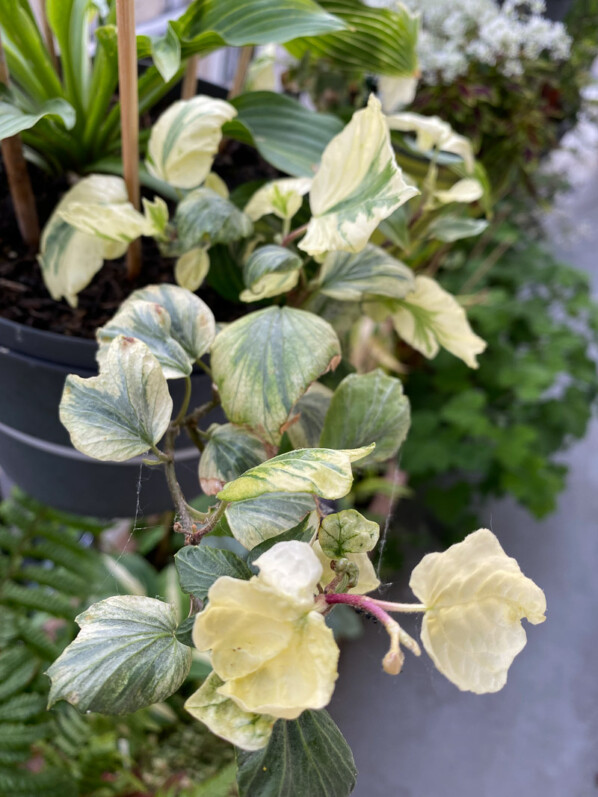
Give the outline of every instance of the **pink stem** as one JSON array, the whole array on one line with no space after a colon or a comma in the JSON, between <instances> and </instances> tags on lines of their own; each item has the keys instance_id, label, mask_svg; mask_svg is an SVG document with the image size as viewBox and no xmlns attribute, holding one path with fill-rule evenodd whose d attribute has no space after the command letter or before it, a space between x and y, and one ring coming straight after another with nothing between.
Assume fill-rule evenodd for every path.
<instances>
[{"instance_id":1,"label":"pink stem","mask_svg":"<svg viewBox=\"0 0 598 797\"><path fill-rule=\"evenodd\" d=\"M338 593L336 594L325 594L325 599L327 604L346 604L364 610L377 619L386 627L390 625L395 626L396 622L392 617L371 599L365 596L354 594Z\"/></svg>"}]
</instances>

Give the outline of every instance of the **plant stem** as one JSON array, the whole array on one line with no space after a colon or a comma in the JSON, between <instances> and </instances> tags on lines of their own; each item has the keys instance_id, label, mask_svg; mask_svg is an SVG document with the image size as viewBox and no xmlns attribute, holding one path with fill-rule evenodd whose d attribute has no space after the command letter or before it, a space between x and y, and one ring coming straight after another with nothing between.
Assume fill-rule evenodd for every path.
<instances>
[{"instance_id":1,"label":"plant stem","mask_svg":"<svg viewBox=\"0 0 598 797\"><path fill-rule=\"evenodd\" d=\"M307 231L308 224L305 224L292 231L282 238L281 246L285 247L291 242L305 233L306 229Z\"/></svg>"},{"instance_id":2,"label":"plant stem","mask_svg":"<svg viewBox=\"0 0 598 797\"><path fill-rule=\"evenodd\" d=\"M2 156L5 166L10 193L20 234L27 245L33 249L37 249L39 242L40 232L36 204L23 152L21 139L19 134L2 140L1 145ZM0 39L0 83L9 86L9 74L6 62L1 37Z\"/></svg>"},{"instance_id":3,"label":"plant stem","mask_svg":"<svg viewBox=\"0 0 598 797\"><path fill-rule=\"evenodd\" d=\"M240 53L238 62L232 85L228 95L228 99L232 99L240 94L244 86L249 66L253 55L254 47L250 45L242 48Z\"/></svg>"},{"instance_id":4,"label":"plant stem","mask_svg":"<svg viewBox=\"0 0 598 797\"><path fill-rule=\"evenodd\" d=\"M185 418L189 405L191 396L192 386L191 379L188 375L185 378L185 392L183 400L181 406L177 415L173 422L176 426L180 426L183 422Z\"/></svg>"},{"instance_id":5,"label":"plant stem","mask_svg":"<svg viewBox=\"0 0 598 797\"><path fill-rule=\"evenodd\" d=\"M405 613L421 613L426 611L427 607L423 604L417 604L399 603L384 601L372 598L368 599L382 609L387 611Z\"/></svg>"},{"instance_id":6,"label":"plant stem","mask_svg":"<svg viewBox=\"0 0 598 797\"><path fill-rule=\"evenodd\" d=\"M135 11L134 0L116 0L118 47L119 86L121 117L123 172L129 198L135 209L140 210L139 163L139 124L137 70L137 57L135 27ZM127 254L127 275L130 280L136 279L141 270L141 242L138 238L130 244Z\"/></svg>"},{"instance_id":7,"label":"plant stem","mask_svg":"<svg viewBox=\"0 0 598 797\"><path fill-rule=\"evenodd\" d=\"M199 56L196 54L190 57L187 63L182 85L181 95L181 99L188 100L194 97L197 91L197 71L199 60Z\"/></svg>"}]
</instances>

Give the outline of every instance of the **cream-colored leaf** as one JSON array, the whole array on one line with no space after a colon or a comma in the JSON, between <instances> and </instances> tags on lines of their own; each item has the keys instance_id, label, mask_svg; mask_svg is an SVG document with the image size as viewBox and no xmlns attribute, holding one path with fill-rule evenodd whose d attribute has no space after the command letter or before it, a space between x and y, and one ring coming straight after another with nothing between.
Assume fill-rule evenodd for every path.
<instances>
[{"instance_id":1,"label":"cream-colored leaf","mask_svg":"<svg viewBox=\"0 0 598 797\"><path fill-rule=\"evenodd\" d=\"M546 601L543 591L530 579L523 575L516 560L507 556L493 533L486 529L480 529L442 553L426 555L412 573L410 585L416 596L426 607L422 628L422 640L427 651L440 671L461 689L477 693L496 692L504 686L510 664L526 643L526 635L521 623L523 617L535 625L545 620Z\"/></svg>"},{"instance_id":2,"label":"cream-colored leaf","mask_svg":"<svg viewBox=\"0 0 598 797\"><path fill-rule=\"evenodd\" d=\"M428 152L433 149L458 155L463 159L468 173L473 172L475 163L471 142L466 137L456 134L448 123L436 116L426 116L414 113L406 112L387 116L387 122L390 130L397 130L407 132L414 132L416 136L416 146L423 152Z\"/></svg>"},{"instance_id":3,"label":"cream-colored leaf","mask_svg":"<svg viewBox=\"0 0 598 797\"><path fill-rule=\"evenodd\" d=\"M160 197L156 196L152 201L142 197L142 203L145 216L151 229L149 233L144 234L150 235L161 241L167 240L166 230L169 219L169 212L167 203Z\"/></svg>"},{"instance_id":4,"label":"cream-colored leaf","mask_svg":"<svg viewBox=\"0 0 598 797\"><path fill-rule=\"evenodd\" d=\"M312 178L284 178L267 183L255 192L246 206L244 211L252 221L256 221L265 215L272 214L282 219L291 219L297 212L301 206L304 195L310 191L312 183Z\"/></svg>"},{"instance_id":5,"label":"cream-colored leaf","mask_svg":"<svg viewBox=\"0 0 598 797\"><path fill-rule=\"evenodd\" d=\"M267 745L276 718L268 715L244 712L235 702L221 694L218 690L224 683L215 672L211 672L200 688L187 699L184 707L194 718L202 722L216 735L244 750L252 751L260 749Z\"/></svg>"},{"instance_id":6,"label":"cream-colored leaf","mask_svg":"<svg viewBox=\"0 0 598 797\"><path fill-rule=\"evenodd\" d=\"M366 552L360 553L347 553L344 558L357 567L359 572L357 584L347 591L352 594L366 594L376 590L380 586L380 582L376 574L373 564ZM323 568L323 572L321 580L321 586L325 587L336 577L337 573L331 568L330 564L332 560L324 553L318 540L315 540L312 546L321 563Z\"/></svg>"},{"instance_id":7,"label":"cream-colored leaf","mask_svg":"<svg viewBox=\"0 0 598 797\"><path fill-rule=\"evenodd\" d=\"M210 261L208 249L204 247L197 247L187 252L178 258L175 265L175 278L178 285L192 292L196 291L206 278L210 267Z\"/></svg>"},{"instance_id":8,"label":"cream-colored leaf","mask_svg":"<svg viewBox=\"0 0 598 797\"><path fill-rule=\"evenodd\" d=\"M329 143L324 152L310 192L310 204L312 215L306 234L298 245L310 255L319 256L331 251L357 252L364 248L379 223L409 199L419 193L417 188L407 185L396 162L387 125L379 101L372 94L366 108L356 112L347 126Z\"/></svg>"},{"instance_id":9,"label":"cream-colored leaf","mask_svg":"<svg viewBox=\"0 0 598 797\"><path fill-rule=\"evenodd\" d=\"M148 148L147 167L151 174L178 188L189 189L199 186L209 174L213 161L222 137L222 127L224 123L233 119L237 113L236 109L225 101L201 95L188 100L177 101L162 114L152 128Z\"/></svg>"},{"instance_id":10,"label":"cream-colored leaf","mask_svg":"<svg viewBox=\"0 0 598 797\"><path fill-rule=\"evenodd\" d=\"M368 244L361 252L354 254L343 252L332 252L327 255L322 265L317 284L320 293L342 301L360 301L365 298L378 295L393 298L402 298L414 289L414 278L412 269L387 253L384 249Z\"/></svg>"},{"instance_id":11,"label":"cream-colored leaf","mask_svg":"<svg viewBox=\"0 0 598 797\"><path fill-rule=\"evenodd\" d=\"M277 88L277 79L275 70L277 50L276 44L271 43L264 46L260 51L258 55L251 63L247 75L243 92L262 91L276 92Z\"/></svg>"},{"instance_id":12,"label":"cream-colored leaf","mask_svg":"<svg viewBox=\"0 0 598 797\"><path fill-rule=\"evenodd\" d=\"M392 314L392 320L397 333L411 346L429 358L435 357L441 346L463 361L471 368L478 368L476 356L485 350L487 343L474 333L469 324L465 311L451 294L446 291L433 279L419 275L415 280L415 291L396 303L397 307Z\"/></svg>"},{"instance_id":13,"label":"cream-colored leaf","mask_svg":"<svg viewBox=\"0 0 598 797\"><path fill-rule=\"evenodd\" d=\"M250 550L267 540L274 538L298 525L315 507L313 495L306 493L267 493L256 498L233 502L226 507L225 514L233 536L246 548Z\"/></svg>"},{"instance_id":14,"label":"cream-colored leaf","mask_svg":"<svg viewBox=\"0 0 598 797\"><path fill-rule=\"evenodd\" d=\"M60 212L61 218L76 229L81 232L114 242L128 243L142 236L151 236L155 230L153 223L136 209L129 201L108 204L98 203L72 202Z\"/></svg>"},{"instance_id":15,"label":"cream-colored leaf","mask_svg":"<svg viewBox=\"0 0 598 797\"><path fill-rule=\"evenodd\" d=\"M331 559L344 557L350 554L367 552L374 548L379 538L379 526L376 522L370 521L354 509L349 509L327 515L323 518L320 528L318 538L323 551Z\"/></svg>"},{"instance_id":16,"label":"cream-colored leaf","mask_svg":"<svg viewBox=\"0 0 598 797\"><path fill-rule=\"evenodd\" d=\"M75 375L68 375L60 404L60 420L69 432L72 444L76 449L93 458L106 461L124 461L143 453L160 440L167 428L171 418L173 404L161 366L145 344L132 338L118 336L110 345L97 377L85 378Z\"/></svg>"},{"instance_id":17,"label":"cream-colored leaf","mask_svg":"<svg viewBox=\"0 0 598 797\"><path fill-rule=\"evenodd\" d=\"M455 183L450 189L444 190L438 190L434 192L434 197L440 204L446 204L455 202L462 203L471 203L480 199L483 195L484 191L480 182L473 178L465 178Z\"/></svg>"},{"instance_id":18,"label":"cream-colored leaf","mask_svg":"<svg viewBox=\"0 0 598 797\"><path fill-rule=\"evenodd\" d=\"M213 191L221 197L228 200L230 194L226 184L222 178L214 172L210 172L207 176L204 182L205 187Z\"/></svg>"},{"instance_id":19,"label":"cream-colored leaf","mask_svg":"<svg viewBox=\"0 0 598 797\"><path fill-rule=\"evenodd\" d=\"M244 279L247 289L241 293L239 298L246 302L254 302L266 298L279 295L293 289L298 283L302 260L295 253L284 247L273 245L266 245L253 251L244 266Z\"/></svg>"},{"instance_id":20,"label":"cream-colored leaf","mask_svg":"<svg viewBox=\"0 0 598 797\"><path fill-rule=\"evenodd\" d=\"M382 75L378 77L378 89L384 113L391 113L403 106L408 105L414 100L417 88L418 77L396 77L388 75Z\"/></svg>"}]
</instances>

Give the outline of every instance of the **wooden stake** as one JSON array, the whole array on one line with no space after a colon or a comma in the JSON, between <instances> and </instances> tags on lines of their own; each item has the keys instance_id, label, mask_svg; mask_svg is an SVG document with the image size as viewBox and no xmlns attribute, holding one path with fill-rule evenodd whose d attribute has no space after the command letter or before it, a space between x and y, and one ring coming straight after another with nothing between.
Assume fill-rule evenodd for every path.
<instances>
[{"instance_id":1,"label":"wooden stake","mask_svg":"<svg viewBox=\"0 0 598 797\"><path fill-rule=\"evenodd\" d=\"M231 88L227 97L231 99L239 95L241 92L245 83L249 66L251 62L254 50L254 46L246 46L241 49L235 74Z\"/></svg>"},{"instance_id":2,"label":"wooden stake","mask_svg":"<svg viewBox=\"0 0 598 797\"><path fill-rule=\"evenodd\" d=\"M135 13L134 0L117 0L116 5L118 45L119 93L121 114L123 172L129 199L136 209L140 210L139 157L139 120L137 74L137 57L135 27ZM127 277L132 280L138 276L141 270L141 242L138 238L130 244L127 254Z\"/></svg>"},{"instance_id":3,"label":"wooden stake","mask_svg":"<svg viewBox=\"0 0 598 797\"><path fill-rule=\"evenodd\" d=\"M199 60L198 55L192 55L188 60L182 86L181 97L184 100L188 100L194 97L197 91L197 71Z\"/></svg>"},{"instance_id":4,"label":"wooden stake","mask_svg":"<svg viewBox=\"0 0 598 797\"><path fill-rule=\"evenodd\" d=\"M40 236L40 231L36 205L29 175L23 153L21 137L16 135L2 140L1 145L2 156L7 176L8 184L19 231L25 243L34 250L38 248ZM9 75L1 39L0 37L0 83L9 86Z\"/></svg>"},{"instance_id":5,"label":"wooden stake","mask_svg":"<svg viewBox=\"0 0 598 797\"><path fill-rule=\"evenodd\" d=\"M44 40L57 74L60 74L59 69L59 65L54 40L53 33L49 24L46 9L46 0L38 0L39 17L41 22Z\"/></svg>"}]
</instances>

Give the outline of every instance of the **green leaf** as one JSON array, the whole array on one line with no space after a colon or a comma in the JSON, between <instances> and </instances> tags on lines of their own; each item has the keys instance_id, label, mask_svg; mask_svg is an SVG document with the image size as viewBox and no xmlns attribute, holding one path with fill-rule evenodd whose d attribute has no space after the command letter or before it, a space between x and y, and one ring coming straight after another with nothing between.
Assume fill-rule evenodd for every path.
<instances>
[{"instance_id":1,"label":"green leaf","mask_svg":"<svg viewBox=\"0 0 598 797\"><path fill-rule=\"evenodd\" d=\"M247 470L259 464L269 457L262 440L247 429L231 424L219 425L213 424L208 431L210 438L201 455L199 470L200 485L203 492L207 495L215 495L223 488L226 483L235 479Z\"/></svg>"},{"instance_id":2,"label":"green leaf","mask_svg":"<svg viewBox=\"0 0 598 797\"><path fill-rule=\"evenodd\" d=\"M86 112L90 97L89 92L91 77L91 59L89 53L89 39L90 5L89 0L46 0L46 10L48 21L56 37L59 47L61 59L61 67L66 90L66 96L73 102L78 114Z\"/></svg>"},{"instance_id":3,"label":"green leaf","mask_svg":"<svg viewBox=\"0 0 598 797\"><path fill-rule=\"evenodd\" d=\"M247 549L254 550L263 543L295 529L315 507L313 496L307 493L268 493L257 498L234 502L226 507L225 514L233 536Z\"/></svg>"},{"instance_id":4,"label":"green leaf","mask_svg":"<svg viewBox=\"0 0 598 797\"><path fill-rule=\"evenodd\" d=\"M173 254L182 254L190 250L207 244L228 243L251 235L254 227L248 217L228 200L208 188L199 188L190 192L178 205L173 224L176 239L166 253Z\"/></svg>"},{"instance_id":5,"label":"green leaf","mask_svg":"<svg viewBox=\"0 0 598 797\"><path fill-rule=\"evenodd\" d=\"M16 135L23 131L31 128L43 118L48 117L60 119L67 129L71 129L75 122L75 110L65 99L52 99L42 104L36 112L25 112L12 103L4 101L0 102L0 140Z\"/></svg>"},{"instance_id":6,"label":"green leaf","mask_svg":"<svg viewBox=\"0 0 598 797\"><path fill-rule=\"evenodd\" d=\"M279 720L274 726L270 742L265 750L251 753L237 751L238 769L237 779L240 797L295 797L302 794L311 797L346 797L352 792L355 785L357 772L350 748L336 725L325 710L317 711L307 710L296 720Z\"/></svg>"},{"instance_id":7,"label":"green leaf","mask_svg":"<svg viewBox=\"0 0 598 797\"><path fill-rule=\"evenodd\" d=\"M291 290L297 285L302 264L301 258L293 252L285 247L274 245L267 245L254 250L244 265L244 281L247 289L241 293L240 299L245 302L252 302L286 293Z\"/></svg>"},{"instance_id":8,"label":"green leaf","mask_svg":"<svg viewBox=\"0 0 598 797\"><path fill-rule=\"evenodd\" d=\"M294 405L307 389L310 383L326 371L334 368L340 358L340 343L333 329L327 322L308 312L288 307L271 307L250 314L230 324L215 339L211 353L213 378L219 390L224 410L231 421L240 425L247 424L269 442L278 443L282 433L281 429Z\"/></svg>"},{"instance_id":9,"label":"green leaf","mask_svg":"<svg viewBox=\"0 0 598 797\"><path fill-rule=\"evenodd\" d=\"M195 546L184 546L175 556L175 562L180 582L181 589L186 593L193 595L201 600L205 599L211 586L218 578L225 576L245 580L249 579L252 574L249 568L243 560L231 551L204 545Z\"/></svg>"},{"instance_id":10,"label":"green leaf","mask_svg":"<svg viewBox=\"0 0 598 797\"><path fill-rule=\"evenodd\" d=\"M331 252L325 257L318 280L318 290L323 294L342 301L360 301L366 297L376 295L400 299L414 289L414 279L412 270L406 265L390 255L383 249L369 244L360 252L353 254L346 252Z\"/></svg>"},{"instance_id":11,"label":"green leaf","mask_svg":"<svg viewBox=\"0 0 598 797\"><path fill-rule=\"evenodd\" d=\"M233 99L232 103L239 113L236 119L224 126L224 132L230 136L252 141L262 157L281 171L296 177L313 177L325 148L332 138L343 129L342 122L334 116L310 111L292 98L271 92L251 92Z\"/></svg>"},{"instance_id":12,"label":"green leaf","mask_svg":"<svg viewBox=\"0 0 598 797\"><path fill-rule=\"evenodd\" d=\"M411 14L407 8L398 4L392 10L388 8L373 8L357 0L321 0L321 6L344 21L347 26L346 30L311 38L298 38L286 45L289 52L297 58L302 58L308 51L314 59L326 59L343 71L356 71L395 76L412 76L417 68L416 48L420 17Z\"/></svg>"},{"instance_id":13,"label":"green leaf","mask_svg":"<svg viewBox=\"0 0 598 797\"><path fill-rule=\"evenodd\" d=\"M256 559L276 544L280 542L296 541L310 543L315 534L318 520L309 515L295 526L277 535L264 540L250 550L247 557L247 563L252 566ZM241 506L244 501L236 504L232 504L231 507ZM259 499L255 499L256 502L272 496L264 496ZM290 494L286 494L288 499L296 497ZM310 495L309 497L313 507L313 499Z\"/></svg>"},{"instance_id":14,"label":"green leaf","mask_svg":"<svg viewBox=\"0 0 598 797\"><path fill-rule=\"evenodd\" d=\"M379 536L379 524L368 520L355 510L350 509L327 515L322 521L319 532L319 541L323 551L330 559L338 559L348 554L363 553L372 550L377 543Z\"/></svg>"},{"instance_id":15,"label":"green leaf","mask_svg":"<svg viewBox=\"0 0 598 797\"><path fill-rule=\"evenodd\" d=\"M428 236L447 243L451 243L455 241L479 235L486 230L488 226L488 221L481 219L474 219L466 217L461 217L451 214L447 214L438 217L430 224L426 232Z\"/></svg>"},{"instance_id":16,"label":"green leaf","mask_svg":"<svg viewBox=\"0 0 598 797\"><path fill-rule=\"evenodd\" d=\"M151 47L153 60L164 81L168 82L175 76L179 69L181 64L181 43L172 23L168 23L167 33L160 37L155 37L151 39Z\"/></svg>"},{"instance_id":17,"label":"green leaf","mask_svg":"<svg viewBox=\"0 0 598 797\"><path fill-rule=\"evenodd\" d=\"M234 481L229 483L218 495L219 500L232 501L241 501L270 493L288 492L293 493L311 493L327 499L335 499L343 497L349 492L353 479L351 465L353 461L364 459L373 449L374 445L351 450L313 449L302 449L282 454L253 468Z\"/></svg>"},{"instance_id":18,"label":"green leaf","mask_svg":"<svg viewBox=\"0 0 598 797\"><path fill-rule=\"evenodd\" d=\"M345 378L334 393L325 421L320 443L321 446L333 448L355 448L375 442L376 448L361 464L384 461L395 454L406 437L410 423L410 408L409 401L403 393L402 383L398 379L386 375L379 368L372 372L364 375L352 374Z\"/></svg>"},{"instance_id":19,"label":"green leaf","mask_svg":"<svg viewBox=\"0 0 598 797\"><path fill-rule=\"evenodd\" d=\"M167 429L171 417L173 404L161 366L145 344L137 340L120 336L111 343L101 365L99 376L88 378L72 375L67 377L59 409L61 421L69 432L73 446L83 453L96 459L107 461L124 461L145 452L159 441Z\"/></svg>"},{"instance_id":20,"label":"green leaf","mask_svg":"<svg viewBox=\"0 0 598 797\"><path fill-rule=\"evenodd\" d=\"M190 669L192 653L190 649L178 642L175 636L177 624L173 607L161 601L141 596L115 596L95 604L76 618L81 630L77 638L67 648L47 672L52 681L49 698L49 706L63 698L82 711L95 711L107 714L125 714L166 699L180 687Z\"/></svg>"},{"instance_id":21,"label":"green leaf","mask_svg":"<svg viewBox=\"0 0 598 797\"><path fill-rule=\"evenodd\" d=\"M312 384L306 393L299 400L294 407L292 417L286 432L294 448L314 448L318 446L325 419L333 393L328 387L316 382Z\"/></svg>"},{"instance_id":22,"label":"green leaf","mask_svg":"<svg viewBox=\"0 0 598 797\"><path fill-rule=\"evenodd\" d=\"M395 245L403 249L407 249L410 244L410 238L405 206L401 206L395 210L392 214L381 222L378 227L378 231Z\"/></svg>"}]
</instances>

